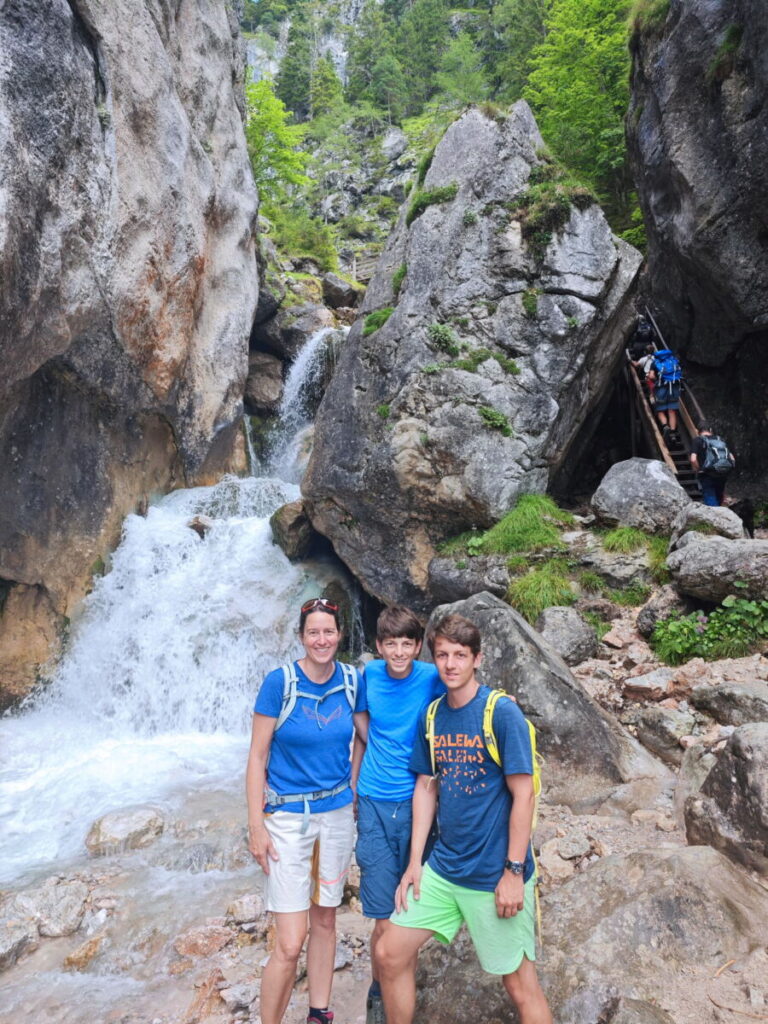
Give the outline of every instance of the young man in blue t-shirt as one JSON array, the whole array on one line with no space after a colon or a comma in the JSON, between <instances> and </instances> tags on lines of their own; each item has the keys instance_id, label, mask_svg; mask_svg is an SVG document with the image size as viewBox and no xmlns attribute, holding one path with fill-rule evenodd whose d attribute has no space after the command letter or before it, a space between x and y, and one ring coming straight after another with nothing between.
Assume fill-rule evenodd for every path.
<instances>
[{"instance_id":1,"label":"young man in blue t-shirt","mask_svg":"<svg viewBox=\"0 0 768 1024\"><path fill-rule=\"evenodd\" d=\"M406 608L395 606L384 609L378 619L376 646L382 660L371 661L365 668L365 691L369 721L365 749L357 740L353 763L353 784L362 755L362 763L357 780L358 834L356 857L361 873L360 893L364 916L375 919L371 942L372 983L367 998L367 1024L384 1024L384 1014L376 964L376 949L380 939L390 925L389 919L395 908L395 893L401 877L409 861L413 792L416 776L409 766L420 712L435 697L445 692L435 666L415 660L421 649L423 630L416 616Z\"/></svg>"},{"instance_id":2,"label":"young man in blue t-shirt","mask_svg":"<svg viewBox=\"0 0 768 1024\"><path fill-rule=\"evenodd\" d=\"M412 1024L415 1006L415 963L418 950L432 935L447 945L465 921L483 969L502 978L504 987L517 1008L521 1024L552 1024L552 1017L535 971L534 896L534 868L530 846L534 802L532 753L527 724L516 702L500 699L493 712L493 728L501 760L501 767L490 756L483 736L483 715L490 690L476 679L475 672L481 663L480 634L476 626L459 615L449 615L436 624L428 642L448 696L438 704L434 720L434 755L439 783L439 836L424 868L421 860L437 806L437 793L425 715L421 718L410 766L419 775L414 789L411 857L396 894L397 911L377 947L377 966L380 973L387 1024Z\"/></svg>"}]
</instances>

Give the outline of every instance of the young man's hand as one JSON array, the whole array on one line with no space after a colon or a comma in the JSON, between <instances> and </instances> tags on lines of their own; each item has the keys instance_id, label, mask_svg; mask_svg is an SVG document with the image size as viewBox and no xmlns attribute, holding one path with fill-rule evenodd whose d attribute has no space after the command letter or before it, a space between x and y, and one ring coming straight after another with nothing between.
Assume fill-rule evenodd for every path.
<instances>
[{"instance_id":1,"label":"young man's hand","mask_svg":"<svg viewBox=\"0 0 768 1024\"><path fill-rule=\"evenodd\" d=\"M250 825L248 835L249 839L248 844L250 851L265 874L269 874L269 859L276 861L280 859L265 825Z\"/></svg>"},{"instance_id":2,"label":"young man's hand","mask_svg":"<svg viewBox=\"0 0 768 1024\"><path fill-rule=\"evenodd\" d=\"M419 862L415 864L409 864L402 877L395 895L395 905L398 912L408 909L407 904L407 896L409 887L413 885L413 899L418 900L420 896L420 886L422 871L422 866Z\"/></svg>"},{"instance_id":3,"label":"young man's hand","mask_svg":"<svg viewBox=\"0 0 768 1024\"><path fill-rule=\"evenodd\" d=\"M516 875L505 869L495 891L495 900L498 917L507 918L514 916L523 909L524 895L524 884L522 875Z\"/></svg>"}]
</instances>

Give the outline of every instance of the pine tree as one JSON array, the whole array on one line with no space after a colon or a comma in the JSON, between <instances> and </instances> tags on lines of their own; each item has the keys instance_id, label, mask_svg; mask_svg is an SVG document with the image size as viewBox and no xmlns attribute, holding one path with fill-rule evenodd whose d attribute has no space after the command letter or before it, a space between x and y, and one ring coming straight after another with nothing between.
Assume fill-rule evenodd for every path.
<instances>
[{"instance_id":1,"label":"pine tree","mask_svg":"<svg viewBox=\"0 0 768 1024\"><path fill-rule=\"evenodd\" d=\"M530 65L530 57L535 46L543 41L545 36L545 17L552 0L502 0L492 11L491 21L493 32L486 44L493 70L494 84L500 97L510 102L520 99L527 81Z\"/></svg>"},{"instance_id":2,"label":"pine tree","mask_svg":"<svg viewBox=\"0 0 768 1024\"><path fill-rule=\"evenodd\" d=\"M293 114L297 122L308 117L310 106L311 51L309 31L304 19L296 18L291 25L288 36L286 52L281 64L275 83L275 91L277 96Z\"/></svg>"},{"instance_id":3,"label":"pine tree","mask_svg":"<svg viewBox=\"0 0 768 1024\"><path fill-rule=\"evenodd\" d=\"M488 90L482 65L483 60L481 52L467 32L462 31L452 41L441 57L439 69L436 75L436 81L440 89L451 98L463 105L480 102L487 96Z\"/></svg>"},{"instance_id":4,"label":"pine tree","mask_svg":"<svg viewBox=\"0 0 768 1024\"><path fill-rule=\"evenodd\" d=\"M448 46L450 33L449 12L445 0L414 0L413 4L403 17L398 34L397 55L403 68L408 68L409 100L409 109L417 112L436 89L436 73L443 53Z\"/></svg>"},{"instance_id":5,"label":"pine tree","mask_svg":"<svg viewBox=\"0 0 768 1024\"><path fill-rule=\"evenodd\" d=\"M337 75L333 64L328 56L322 56L316 62L311 75L310 88L310 106L312 119L333 111L341 104L343 91L341 82Z\"/></svg>"},{"instance_id":6,"label":"pine tree","mask_svg":"<svg viewBox=\"0 0 768 1024\"><path fill-rule=\"evenodd\" d=\"M393 39L390 26L377 0L369 0L362 10L349 41L347 67L347 84L346 97L351 102L356 102L367 97L373 75L373 69L377 61L386 55L393 52Z\"/></svg>"},{"instance_id":7,"label":"pine tree","mask_svg":"<svg viewBox=\"0 0 768 1024\"><path fill-rule=\"evenodd\" d=\"M387 111L390 122L399 122L404 114L408 97L408 88L402 68L394 54L391 50L384 53L375 63L372 70L371 81L367 91L367 97L377 106Z\"/></svg>"}]
</instances>

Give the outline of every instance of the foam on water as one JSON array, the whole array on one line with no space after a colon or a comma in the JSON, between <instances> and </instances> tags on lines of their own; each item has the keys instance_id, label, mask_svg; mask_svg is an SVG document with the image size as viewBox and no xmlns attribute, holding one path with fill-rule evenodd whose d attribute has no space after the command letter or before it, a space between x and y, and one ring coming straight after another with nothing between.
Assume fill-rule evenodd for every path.
<instances>
[{"instance_id":1,"label":"foam on water","mask_svg":"<svg viewBox=\"0 0 768 1024\"><path fill-rule=\"evenodd\" d=\"M296 609L325 583L323 568L292 564L273 542L267 517L279 506L300 496L297 485L275 477L239 479L229 476L215 486L175 492L151 508L146 517L128 516L108 573L97 582L73 625L69 647L50 685L20 713L0 719L0 881L7 882L47 864L61 864L81 853L89 824L102 813L141 801L181 801L185 792L211 787L242 787L251 707L260 681L269 669L301 653L295 633ZM214 520L204 539L187 526L191 517L202 513Z\"/></svg>"}]
</instances>

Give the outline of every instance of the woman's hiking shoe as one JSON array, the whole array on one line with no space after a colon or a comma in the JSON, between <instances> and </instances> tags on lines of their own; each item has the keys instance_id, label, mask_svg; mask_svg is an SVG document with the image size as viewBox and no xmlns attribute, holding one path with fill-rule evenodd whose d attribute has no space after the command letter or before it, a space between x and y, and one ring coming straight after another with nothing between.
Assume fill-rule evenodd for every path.
<instances>
[{"instance_id":1,"label":"woman's hiking shoe","mask_svg":"<svg viewBox=\"0 0 768 1024\"><path fill-rule=\"evenodd\" d=\"M366 1024L386 1024L386 1018L382 998L379 996L373 996L369 995L367 999L366 1008Z\"/></svg>"},{"instance_id":2,"label":"woman's hiking shoe","mask_svg":"<svg viewBox=\"0 0 768 1024\"><path fill-rule=\"evenodd\" d=\"M333 1024L334 1016L334 1012L329 1010L327 1011L311 1011L307 1018L307 1024Z\"/></svg>"}]
</instances>

